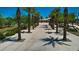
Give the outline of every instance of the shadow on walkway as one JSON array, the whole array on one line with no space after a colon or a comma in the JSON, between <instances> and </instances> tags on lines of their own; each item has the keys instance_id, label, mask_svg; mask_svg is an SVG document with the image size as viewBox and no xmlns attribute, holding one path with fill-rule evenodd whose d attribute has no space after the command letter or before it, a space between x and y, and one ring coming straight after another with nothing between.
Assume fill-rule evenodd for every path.
<instances>
[{"instance_id":1,"label":"shadow on walkway","mask_svg":"<svg viewBox=\"0 0 79 59\"><path fill-rule=\"evenodd\" d=\"M59 32L58 33L50 31L44 33L50 34L55 33L53 34L63 35L63 33ZM67 35L69 35L68 32Z\"/></svg>"},{"instance_id":2,"label":"shadow on walkway","mask_svg":"<svg viewBox=\"0 0 79 59\"><path fill-rule=\"evenodd\" d=\"M46 32L44 33L50 34L54 33L52 32Z\"/></svg>"},{"instance_id":3,"label":"shadow on walkway","mask_svg":"<svg viewBox=\"0 0 79 59\"><path fill-rule=\"evenodd\" d=\"M13 38L5 38L5 39L0 41L0 43L3 43L8 41L15 42L24 42L25 39L18 40L16 37L11 37Z\"/></svg>"},{"instance_id":4,"label":"shadow on walkway","mask_svg":"<svg viewBox=\"0 0 79 59\"><path fill-rule=\"evenodd\" d=\"M43 25L41 26L39 27L41 28L48 28L48 25Z\"/></svg>"},{"instance_id":5,"label":"shadow on walkway","mask_svg":"<svg viewBox=\"0 0 79 59\"><path fill-rule=\"evenodd\" d=\"M48 42L42 45L44 46L52 44L52 45L54 48L56 44L69 46L72 46L63 42L66 42L61 39L58 39L58 37L56 38L52 38L54 37L48 36L51 38L40 39L44 42ZM71 40L67 41L70 42L71 42Z\"/></svg>"},{"instance_id":6,"label":"shadow on walkway","mask_svg":"<svg viewBox=\"0 0 79 59\"><path fill-rule=\"evenodd\" d=\"M49 31L44 33L50 34L54 33L57 34L61 34L58 32L59 33Z\"/></svg>"},{"instance_id":7,"label":"shadow on walkway","mask_svg":"<svg viewBox=\"0 0 79 59\"><path fill-rule=\"evenodd\" d=\"M53 30L48 28L47 28L44 30Z\"/></svg>"},{"instance_id":8,"label":"shadow on walkway","mask_svg":"<svg viewBox=\"0 0 79 59\"><path fill-rule=\"evenodd\" d=\"M20 33L31 33L33 32L29 32L23 31Z\"/></svg>"}]
</instances>

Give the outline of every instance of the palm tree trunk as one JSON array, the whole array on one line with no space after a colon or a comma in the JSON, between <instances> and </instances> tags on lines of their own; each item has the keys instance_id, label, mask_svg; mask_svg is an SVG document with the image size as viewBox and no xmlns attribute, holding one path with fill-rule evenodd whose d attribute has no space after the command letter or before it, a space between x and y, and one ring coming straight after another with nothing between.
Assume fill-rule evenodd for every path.
<instances>
[{"instance_id":1,"label":"palm tree trunk","mask_svg":"<svg viewBox=\"0 0 79 59\"><path fill-rule=\"evenodd\" d=\"M52 17L49 21L49 25L51 26L52 29Z\"/></svg>"},{"instance_id":2,"label":"palm tree trunk","mask_svg":"<svg viewBox=\"0 0 79 59\"><path fill-rule=\"evenodd\" d=\"M54 29L54 17L52 17L52 29Z\"/></svg>"},{"instance_id":3,"label":"palm tree trunk","mask_svg":"<svg viewBox=\"0 0 79 59\"><path fill-rule=\"evenodd\" d=\"M39 17L38 15L37 26L39 25Z\"/></svg>"},{"instance_id":4,"label":"palm tree trunk","mask_svg":"<svg viewBox=\"0 0 79 59\"><path fill-rule=\"evenodd\" d=\"M66 24L65 20L67 19L64 19L64 31L63 36L63 40L66 40L66 34L67 36L66 31Z\"/></svg>"},{"instance_id":5,"label":"palm tree trunk","mask_svg":"<svg viewBox=\"0 0 79 59\"><path fill-rule=\"evenodd\" d=\"M34 29L34 15L32 15L32 29Z\"/></svg>"},{"instance_id":6,"label":"palm tree trunk","mask_svg":"<svg viewBox=\"0 0 79 59\"><path fill-rule=\"evenodd\" d=\"M56 16L55 20L56 18L56 33L58 33L58 21Z\"/></svg>"},{"instance_id":7,"label":"palm tree trunk","mask_svg":"<svg viewBox=\"0 0 79 59\"><path fill-rule=\"evenodd\" d=\"M65 6L64 13L64 28L63 32L64 30L63 36L63 40L67 40L66 35L67 35L66 30L67 32L67 24L68 14L68 10Z\"/></svg>"},{"instance_id":8,"label":"palm tree trunk","mask_svg":"<svg viewBox=\"0 0 79 59\"><path fill-rule=\"evenodd\" d=\"M50 18L49 20L49 26L50 24Z\"/></svg>"},{"instance_id":9,"label":"palm tree trunk","mask_svg":"<svg viewBox=\"0 0 79 59\"><path fill-rule=\"evenodd\" d=\"M30 6L28 9L28 33L30 33Z\"/></svg>"},{"instance_id":10,"label":"palm tree trunk","mask_svg":"<svg viewBox=\"0 0 79 59\"><path fill-rule=\"evenodd\" d=\"M18 21L18 40L21 40L21 32L20 21Z\"/></svg>"},{"instance_id":11,"label":"palm tree trunk","mask_svg":"<svg viewBox=\"0 0 79 59\"><path fill-rule=\"evenodd\" d=\"M20 20L20 9L18 7L16 15L17 16L17 20L18 30L18 40L21 40L21 31Z\"/></svg>"}]
</instances>

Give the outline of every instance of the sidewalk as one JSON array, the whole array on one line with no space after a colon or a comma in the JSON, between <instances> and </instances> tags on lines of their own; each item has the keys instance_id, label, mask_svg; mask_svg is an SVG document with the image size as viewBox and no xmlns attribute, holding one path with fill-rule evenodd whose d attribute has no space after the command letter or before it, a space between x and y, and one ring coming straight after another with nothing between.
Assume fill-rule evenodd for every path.
<instances>
[{"instance_id":1,"label":"sidewalk","mask_svg":"<svg viewBox=\"0 0 79 59\"><path fill-rule=\"evenodd\" d=\"M70 33L67 33L67 38L72 41L71 42L63 42L63 44L60 44L56 42L53 42L54 45L54 47L52 46L52 43L48 41L41 41L41 39L47 39L47 38L50 38L50 36L56 39L56 38L62 39L63 38L63 32L62 32L62 29L59 28L59 29L61 31L60 34L55 34L54 32L55 32L55 30L45 30L43 29L44 31L43 32L44 34L43 34L44 36L37 40L37 42L29 50L32 50L32 51L78 51L79 50L79 37ZM49 43L47 45L44 46L44 44ZM48 26L49 29L50 27ZM49 34L47 32L49 32ZM45 31L45 32L44 32ZM52 33L51 33L52 32ZM47 33L47 34L46 33Z\"/></svg>"},{"instance_id":2,"label":"sidewalk","mask_svg":"<svg viewBox=\"0 0 79 59\"><path fill-rule=\"evenodd\" d=\"M31 29L32 33L22 33L21 35L23 40L16 42L12 41L8 41L2 42L0 44L0 51L78 51L79 49L79 37L70 33L67 33L67 39L68 37L70 41L71 39L71 42L55 42L57 41L53 42L54 41L50 42L52 41L48 38L53 37L53 39L57 39L55 38L61 39L63 37L63 33L61 28L59 28L60 33L58 34L55 33L55 30L52 30L48 24L49 23L40 23L40 25L39 26L34 29L36 30L32 30ZM17 34L13 35L15 36L11 36L11 38L17 38ZM44 39L48 41L46 41L42 40ZM27 32L27 30L22 30L25 31Z\"/></svg>"}]
</instances>

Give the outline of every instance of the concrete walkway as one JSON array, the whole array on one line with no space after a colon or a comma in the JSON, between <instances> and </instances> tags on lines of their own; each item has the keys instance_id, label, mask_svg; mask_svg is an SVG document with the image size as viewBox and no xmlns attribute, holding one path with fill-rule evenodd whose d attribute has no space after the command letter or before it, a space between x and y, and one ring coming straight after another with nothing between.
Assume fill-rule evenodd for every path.
<instances>
[{"instance_id":1,"label":"concrete walkway","mask_svg":"<svg viewBox=\"0 0 79 59\"><path fill-rule=\"evenodd\" d=\"M59 28L59 34L56 34L54 29L53 31L50 26L49 27L48 23L40 23L39 27L38 25L34 30L31 30L32 33L27 33L26 34L27 30L21 30L26 32L21 34L22 38L22 40L17 42L13 41L8 41L0 42L0 50L3 51L78 51L79 49L79 37L70 33L67 33L67 38L71 41L67 42L59 41L55 41L57 38L59 40L63 38L63 33L61 28ZM12 36L9 37L13 40L16 39L17 39L17 34L16 34Z\"/></svg>"}]
</instances>

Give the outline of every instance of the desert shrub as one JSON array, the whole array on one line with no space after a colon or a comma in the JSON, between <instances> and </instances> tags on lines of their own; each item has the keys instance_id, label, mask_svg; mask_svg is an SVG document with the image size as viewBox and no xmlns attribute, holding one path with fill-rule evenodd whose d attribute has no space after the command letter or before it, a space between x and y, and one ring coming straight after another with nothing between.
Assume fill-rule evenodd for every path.
<instances>
[{"instance_id":1,"label":"desert shrub","mask_svg":"<svg viewBox=\"0 0 79 59\"><path fill-rule=\"evenodd\" d=\"M13 28L15 29L7 30L5 36L9 36L13 35L17 33L17 28Z\"/></svg>"},{"instance_id":2,"label":"desert shrub","mask_svg":"<svg viewBox=\"0 0 79 59\"><path fill-rule=\"evenodd\" d=\"M70 28L67 30L70 32L77 32L77 30Z\"/></svg>"},{"instance_id":3,"label":"desert shrub","mask_svg":"<svg viewBox=\"0 0 79 59\"><path fill-rule=\"evenodd\" d=\"M7 32L5 35L7 36L10 36L15 34L15 32L11 30L10 30L8 31Z\"/></svg>"},{"instance_id":4,"label":"desert shrub","mask_svg":"<svg viewBox=\"0 0 79 59\"><path fill-rule=\"evenodd\" d=\"M0 40L2 40L6 37L5 36L4 34L0 32Z\"/></svg>"},{"instance_id":5,"label":"desert shrub","mask_svg":"<svg viewBox=\"0 0 79 59\"><path fill-rule=\"evenodd\" d=\"M15 28L11 30L15 32L13 33L17 33L19 31L17 30L19 29Z\"/></svg>"},{"instance_id":6,"label":"desert shrub","mask_svg":"<svg viewBox=\"0 0 79 59\"><path fill-rule=\"evenodd\" d=\"M21 30L26 29L27 29L27 25L23 25L22 27L21 25Z\"/></svg>"}]
</instances>

